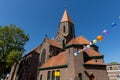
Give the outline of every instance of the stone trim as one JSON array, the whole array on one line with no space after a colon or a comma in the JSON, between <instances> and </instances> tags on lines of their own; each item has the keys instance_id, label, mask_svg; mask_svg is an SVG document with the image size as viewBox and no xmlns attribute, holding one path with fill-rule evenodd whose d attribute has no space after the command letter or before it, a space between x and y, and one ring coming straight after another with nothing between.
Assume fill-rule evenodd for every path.
<instances>
[{"instance_id":1,"label":"stone trim","mask_svg":"<svg viewBox=\"0 0 120 80\"><path fill-rule=\"evenodd\" d=\"M38 68L38 70L43 70L52 69L63 68L67 68L69 66L66 64L64 65L54 66L42 68Z\"/></svg>"}]
</instances>

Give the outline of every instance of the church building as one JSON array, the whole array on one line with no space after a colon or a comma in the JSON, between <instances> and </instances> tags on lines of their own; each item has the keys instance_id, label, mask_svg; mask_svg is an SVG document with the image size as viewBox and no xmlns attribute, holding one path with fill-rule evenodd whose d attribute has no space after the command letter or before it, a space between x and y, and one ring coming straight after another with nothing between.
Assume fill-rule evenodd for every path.
<instances>
[{"instance_id":1,"label":"church building","mask_svg":"<svg viewBox=\"0 0 120 80\"><path fill-rule=\"evenodd\" d=\"M51 39L46 36L41 44L28 53L28 54L19 60L19 62L14 64L11 70L8 80L108 80L108 78L106 68L106 64L104 64L104 54L103 56L100 52L99 54L99 47L94 44L91 44L91 42L81 35L76 37L75 35L74 24L70 17L69 16L66 10L65 10L62 18L59 25L58 31L54 39ZM84 50L82 49L87 48ZM89 46L89 47L86 46L90 45Z\"/></svg>"}]
</instances>

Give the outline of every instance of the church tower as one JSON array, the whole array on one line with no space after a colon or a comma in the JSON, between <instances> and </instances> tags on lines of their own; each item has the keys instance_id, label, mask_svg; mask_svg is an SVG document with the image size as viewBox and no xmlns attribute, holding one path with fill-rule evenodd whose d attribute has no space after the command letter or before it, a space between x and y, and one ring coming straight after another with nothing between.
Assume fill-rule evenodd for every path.
<instances>
[{"instance_id":1,"label":"church tower","mask_svg":"<svg viewBox=\"0 0 120 80\"><path fill-rule=\"evenodd\" d=\"M68 14L66 10L65 10L62 18L60 22L60 23L57 35L56 34L55 40L59 42L62 47L64 47L66 43L67 44L72 38L75 38L75 34L74 25Z\"/></svg>"}]
</instances>

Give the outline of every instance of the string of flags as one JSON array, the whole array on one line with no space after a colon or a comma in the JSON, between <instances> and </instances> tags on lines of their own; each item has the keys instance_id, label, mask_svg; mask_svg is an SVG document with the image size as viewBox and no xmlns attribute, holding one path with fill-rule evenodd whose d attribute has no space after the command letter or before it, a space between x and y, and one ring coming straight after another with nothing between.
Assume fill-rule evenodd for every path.
<instances>
[{"instance_id":1,"label":"string of flags","mask_svg":"<svg viewBox=\"0 0 120 80\"><path fill-rule=\"evenodd\" d=\"M94 39L87 45L82 48L84 49L80 49L80 50L75 52L74 55L75 56L76 56L80 53L83 53L85 51L89 48L90 48L91 45L96 44L99 40L99 42L103 40L103 36L101 35L99 35L95 38L97 39ZM103 35L106 35L110 32L106 29L104 29L102 32ZM112 23L111 24L112 27L114 27L118 25L114 22ZM120 15L119 18L120 20Z\"/></svg>"}]
</instances>

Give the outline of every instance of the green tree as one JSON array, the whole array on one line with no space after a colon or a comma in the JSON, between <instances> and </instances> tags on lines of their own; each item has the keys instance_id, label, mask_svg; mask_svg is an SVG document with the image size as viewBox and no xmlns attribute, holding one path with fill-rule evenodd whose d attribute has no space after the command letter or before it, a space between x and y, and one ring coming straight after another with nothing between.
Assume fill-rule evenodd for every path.
<instances>
[{"instance_id":1,"label":"green tree","mask_svg":"<svg viewBox=\"0 0 120 80\"><path fill-rule=\"evenodd\" d=\"M22 56L22 55L24 52L25 51L24 46L29 39L29 38L28 34L25 34L23 30L18 27L15 26L15 25L12 25L8 26L0 26L0 78L7 74L8 73L9 73L11 68L13 64L19 60Z\"/></svg>"},{"instance_id":2,"label":"green tree","mask_svg":"<svg viewBox=\"0 0 120 80\"><path fill-rule=\"evenodd\" d=\"M109 62L111 63L107 63L110 64L120 64L117 62Z\"/></svg>"}]
</instances>

